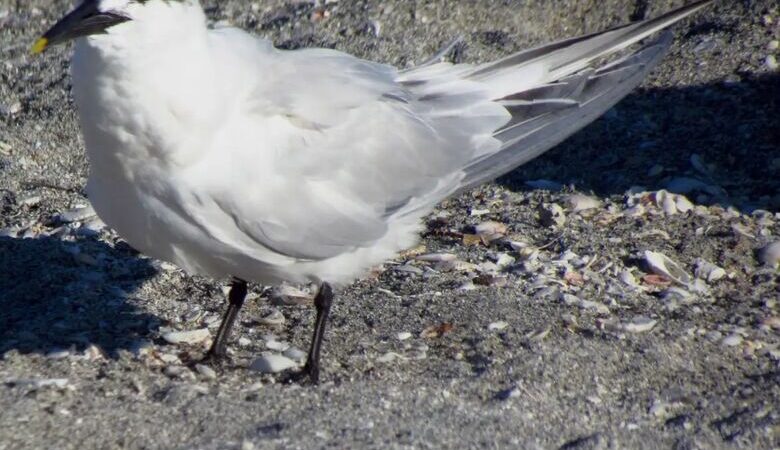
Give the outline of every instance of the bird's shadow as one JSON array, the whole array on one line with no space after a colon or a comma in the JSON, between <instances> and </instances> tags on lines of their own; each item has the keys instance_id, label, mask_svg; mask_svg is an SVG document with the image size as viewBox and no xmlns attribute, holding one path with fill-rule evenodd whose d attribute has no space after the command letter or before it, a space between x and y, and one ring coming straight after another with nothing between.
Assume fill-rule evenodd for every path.
<instances>
[{"instance_id":1,"label":"bird's shadow","mask_svg":"<svg viewBox=\"0 0 780 450\"><path fill-rule=\"evenodd\" d=\"M158 318L135 307L133 295L142 282L155 274L156 270L147 259L139 258L131 248L110 245L93 237L79 238L78 242L69 242L51 237L25 239L2 237L0 241L0 345L0 359L10 351L47 354L61 350L82 350L91 345L96 345L108 356L115 357L121 349L132 351L139 341L159 325Z\"/></svg>"},{"instance_id":2,"label":"bird's shadow","mask_svg":"<svg viewBox=\"0 0 780 450\"><path fill-rule=\"evenodd\" d=\"M747 213L757 208L780 211L780 78L779 74L757 76L743 74L740 80L674 88L649 88L636 90L602 117L547 153L499 179L498 183L512 190L529 190L528 180L549 180L604 196L623 194L633 186L642 186L650 190L663 188L688 195L693 200L702 203L736 207Z\"/></svg>"}]
</instances>

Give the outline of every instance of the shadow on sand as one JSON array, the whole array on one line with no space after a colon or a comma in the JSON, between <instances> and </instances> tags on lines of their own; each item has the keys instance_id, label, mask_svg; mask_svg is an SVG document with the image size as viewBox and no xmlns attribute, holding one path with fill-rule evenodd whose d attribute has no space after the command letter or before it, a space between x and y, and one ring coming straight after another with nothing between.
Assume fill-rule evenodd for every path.
<instances>
[{"instance_id":1,"label":"shadow on sand","mask_svg":"<svg viewBox=\"0 0 780 450\"><path fill-rule=\"evenodd\" d=\"M34 239L22 239L2 237L0 243L0 356L13 349L23 353L48 353L61 349L73 348L80 350L91 344L97 345L109 355L114 357L119 349L131 350L140 337L145 336L158 325L158 319L133 306L132 295L144 280L154 275L155 271L148 260L140 258L129 248L115 248L94 238L83 238L76 244L49 237Z\"/></svg>"},{"instance_id":2,"label":"shadow on sand","mask_svg":"<svg viewBox=\"0 0 780 450\"><path fill-rule=\"evenodd\" d=\"M703 204L733 205L746 212L759 208L780 211L780 75L746 76L740 81L669 89L640 89L629 95L604 116L545 154L499 179L499 183L513 190L530 190L525 181L542 179L575 185L577 189L604 196L623 193L632 186L639 185L651 189L665 188L682 193ZM696 153L705 164L705 171L695 168L690 160ZM704 185L722 188L722 195L712 195L713 188L704 190ZM679 180L683 177L700 181L701 185L689 180Z\"/></svg>"}]
</instances>

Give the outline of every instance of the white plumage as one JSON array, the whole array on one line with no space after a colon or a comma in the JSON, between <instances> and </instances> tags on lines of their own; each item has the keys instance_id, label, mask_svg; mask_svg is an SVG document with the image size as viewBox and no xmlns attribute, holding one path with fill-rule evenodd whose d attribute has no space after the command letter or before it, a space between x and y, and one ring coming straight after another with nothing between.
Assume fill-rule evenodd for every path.
<instances>
[{"instance_id":1,"label":"white plumage","mask_svg":"<svg viewBox=\"0 0 780 450\"><path fill-rule=\"evenodd\" d=\"M209 30L198 2L150 0L144 3L118 2L129 21L78 41L72 65L73 89L91 167L87 192L98 214L135 248L154 257L172 262L191 272L219 278L227 275L273 285L283 281L344 283L416 242L422 216L448 195L495 177L540 154L597 117L638 84L671 43L669 34L615 63L596 70L588 67L597 58L618 51L702 7L705 1L657 19L582 38L570 39L482 65L435 63L401 72L389 66L365 61L331 49L280 51L267 41L233 28Z\"/></svg>"}]
</instances>

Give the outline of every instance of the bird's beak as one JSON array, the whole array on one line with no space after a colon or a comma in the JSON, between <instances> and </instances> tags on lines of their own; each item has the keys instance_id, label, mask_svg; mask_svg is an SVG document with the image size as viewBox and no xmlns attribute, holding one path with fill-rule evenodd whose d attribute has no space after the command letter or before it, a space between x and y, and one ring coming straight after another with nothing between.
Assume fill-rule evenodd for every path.
<instances>
[{"instance_id":1,"label":"bird's beak","mask_svg":"<svg viewBox=\"0 0 780 450\"><path fill-rule=\"evenodd\" d=\"M93 0L86 0L54 25L41 37L35 42L31 49L33 54L40 54L50 46L65 42L78 37L102 33L108 28L114 25L130 20L129 18L118 14L107 12L100 12L97 6L98 2Z\"/></svg>"}]
</instances>

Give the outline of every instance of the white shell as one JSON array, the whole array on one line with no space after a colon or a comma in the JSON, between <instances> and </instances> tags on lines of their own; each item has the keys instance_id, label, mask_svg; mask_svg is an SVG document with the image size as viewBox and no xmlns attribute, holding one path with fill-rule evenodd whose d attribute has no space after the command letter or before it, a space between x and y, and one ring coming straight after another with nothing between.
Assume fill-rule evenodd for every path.
<instances>
[{"instance_id":1,"label":"white shell","mask_svg":"<svg viewBox=\"0 0 780 450\"><path fill-rule=\"evenodd\" d=\"M297 363L291 359L278 354L264 354L253 361L249 367L249 369L265 373L277 373L297 366Z\"/></svg>"},{"instance_id":2,"label":"white shell","mask_svg":"<svg viewBox=\"0 0 780 450\"><path fill-rule=\"evenodd\" d=\"M570 209L574 212L578 212L591 209L599 208L602 202L595 198L586 195L578 194L574 194L567 197L567 202Z\"/></svg>"},{"instance_id":3,"label":"white shell","mask_svg":"<svg viewBox=\"0 0 780 450\"><path fill-rule=\"evenodd\" d=\"M208 328L203 328L194 330L169 332L162 335L162 338L167 342L173 344L194 344L202 342L212 337Z\"/></svg>"},{"instance_id":4,"label":"white shell","mask_svg":"<svg viewBox=\"0 0 780 450\"><path fill-rule=\"evenodd\" d=\"M680 265L661 253L652 251L645 251L644 256L650 270L655 274L664 276L680 284L687 285L691 282L691 276L682 269Z\"/></svg>"}]
</instances>

